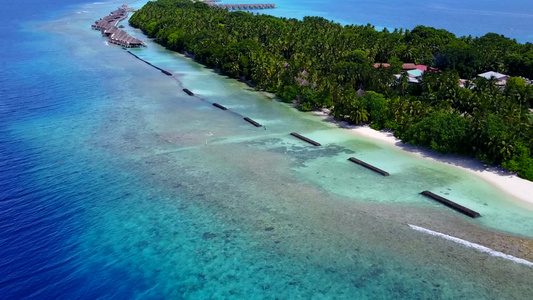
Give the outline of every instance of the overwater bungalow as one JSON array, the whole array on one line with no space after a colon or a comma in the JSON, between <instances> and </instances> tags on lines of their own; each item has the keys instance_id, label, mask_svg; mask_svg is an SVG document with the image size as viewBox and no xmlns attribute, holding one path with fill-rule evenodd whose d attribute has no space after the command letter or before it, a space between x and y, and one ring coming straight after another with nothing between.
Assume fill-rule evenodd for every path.
<instances>
[{"instance_id":1,"label":"overwater bungalow","mask_svg":"<svg viewBox=\"0 0 533 300\"><path fill-rule=\"evenodd\" d=\"M141 47L146 45L144 42L130 35L126 32L123 30L117 28L115 32L109 36L109 41L112 43L120 45L126 47Z\"/></svg>"},{"instance_id":2,"label":"overwater bungalow","mask_svg":"<svg viewBox=\"0 0 533 300\"><path fill-rule=\"evenodd\" d=\"M134 12L138 10L137 9L130 7L126 4L123 4L120 8L130 12ZM217 0L219 1L221 0Z\"/></svg>"},{"instance_id":3,"label":"overwater bungalow","mask_svg":"<svg viewBox=\"0 0 533 300\"><path fill-rule=\"evenodd\" d=\"M142 41L129 34L123 30L117 28L118 23L128 17L128 10L131 11L131 9L124 6L112 12L107 16L95 22L91 27L96 30L100 30L103 36L107 36L109 41L114 44L120 45L127 48L134 47L142 47L147 45Z\"/></svg>"},{"instance_id":4,"label":"overwater bungalow","mask_svg":"<svg viewBox=\"0 0 533 300\"><path fill-rule=\"evenodd\" d=\"M111 27L107 29L102 30L102 34L106 36L109 36L115 33L119 30L117 27L113 26L114 27Z\"/></svg>"},{"instance_id":5,"label":"overwater bungalow","mask_svg":"<svg viewBox=\"0 0 533 300\"><path fill-rule=\"evenodd\" d=\"M267 9L271 9L276 7L276 5L272 3L262 4L216 4L212 2L204 2L209 5L230 10L246 10Z\"/></svg>"}]
</instances>

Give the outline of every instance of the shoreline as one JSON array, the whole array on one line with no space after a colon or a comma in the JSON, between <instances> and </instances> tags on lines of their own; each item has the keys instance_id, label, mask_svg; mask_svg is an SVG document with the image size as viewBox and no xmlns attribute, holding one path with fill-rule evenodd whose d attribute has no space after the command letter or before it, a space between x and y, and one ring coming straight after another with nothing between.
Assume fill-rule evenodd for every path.
<instances>
[{"instance_id":1,"label":"shoreline","mask_svg":"<svg viewBox=\"0 0 533 300\"><path fill-rule=\"evenodd\" d=\"M327 109L311 112L323 120L337 125L341 128L347 129L352 133L358 136L381 142L393 146L402 151L420 158L457 167L474 175L488 182L503 192L522 202L533 211L533 182L520 178L515 174L497 166L493 166L485 167L484 163L471 157L461 156L453 154L441 154L433 150L404 143L390 132L378 131L373 129L368 125L351 125L344 121L335 120L329 113Z\"/></svg>"},{"instance_id":2,"label":"shoreline","mask_svg":"<svg viewBox=\"0 0 533 300\"><path fill-rule=\"evenodd\" d=\"M405 143L393 136L392 132L378 131L371 128L367 125L351 125L344 121L335 120L329 113L329 109L323 109L319 111L313 111L312 114L327 122L335 124L340 128L349 129L350 132L362 137L372 140L379 141L402 150L406 153L417 157L436 162L443 163L457 167L474 175L492 185L504 193L517 200L519 205L523 208L533 212L533 196L528 196L533 194L533 181L528 181L517 176L517 175L498 166L486 166L483 162L471 157L461 156L454 154L442 154L430 149ZM277 98L275 94L265 91L255 89L248 81L241 78L233 78L234 80L243 84L245 88L252 89L271 101ZM171 51L178 54L184 58L209 69L217 75L222 75L218 70L208 67L195 59L193 54Z\"/></svg>"},{"instance_id":3,"label":"shoreline","mask_svg":"<svg viewBox=\"0 0 533 300\"><path fill-rule=\"evenodd\" d=\"M352 133L358 136L381 142L394 147L416 157L457 167L474 175L491 184L504 193L518 200L522 207L533 212L533 196L529 197L527 195L533 195L533 182L520 178L517 175L498 166L492 166L486 167L484 163L472 157L461 156L454 154L442 154L430 149L405 143L395 137L392 132L378 131L373 129L368 125L351 125L344 121L335 120L329 113L328 109L310 112L324 121L335 124L340 128L347 129ZM284 103L278 100L276 95L270 92L256 89L250 86L248 82L233 77L232 79L242 84L244 89L250 89L258 93L269 100ZM216 70L208 67L195 60L193 56L187 53L172 51L183 58L205 67L217 75L221 76L225 76ZM295 109L294 104L288 103Z\"/></svg>"}]
</instances>

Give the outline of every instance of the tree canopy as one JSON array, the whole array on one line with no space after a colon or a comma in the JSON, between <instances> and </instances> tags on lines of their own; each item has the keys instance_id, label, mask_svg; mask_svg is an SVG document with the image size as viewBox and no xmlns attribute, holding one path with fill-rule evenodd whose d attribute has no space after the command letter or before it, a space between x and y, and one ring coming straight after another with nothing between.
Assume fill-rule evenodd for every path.
<instances>
[{"instance_id":1,"label":"tree canopy","mask_svg":"<svg viewBox=\"0 0 533 300\"><path fill-rule=\"evenodd\" d=\"M231 11L188 0L159 0L148 3L131 17L130 23L171 50L187 52L194 55L196 60L231 77L244 77L252 81L260 89L276 93L284 101L291 102L296 100L302 110L330 107L335 118L358 124L367 122L375 129L390 128L405 142L425 146L444 153L449 152L474 156L484 161L501 165L533 181L533 132L532 119L528 108L533 106L533 87L517 76L533 77L533 43L522 44L501 35L489 33L481 37L458 37L445 30L417 25L413 30L376 31L372 25L342 25L319 17L305 17L301 20L253 14L240 11ZM411 62L436 67L439 71L428 70L423 76L420 84L409 84L407 75L403 74L399 79L394 76L401 71L403 62ZM460 78L470 79L477 74L490 70L512 75L505 88L497 86L494 79L480 78L467 82L465 89L459 86ZM388 67L384 66L374 67L374 63L390 63Z\"/></svg>"}]
</instances>

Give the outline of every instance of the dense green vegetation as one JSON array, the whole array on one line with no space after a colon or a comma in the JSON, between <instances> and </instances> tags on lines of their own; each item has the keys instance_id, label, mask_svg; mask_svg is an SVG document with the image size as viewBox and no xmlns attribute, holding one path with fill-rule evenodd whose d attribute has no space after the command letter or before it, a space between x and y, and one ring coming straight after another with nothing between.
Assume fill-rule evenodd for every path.
<instances>
[{"instance_id":1,"label":"dense green vegetation","mask_svg":"<svg viewBox=\"0 0 533 300\"><path fill-rule=\"evenodd\" d=\"M504 89L496 86L494 81L481 78L468 82L466 89L458 86L459 78L472 78L475 74L491 70L533 78L533 44L522 44L500 35L490 33L480 38L458 37L444 30L418 26L412 30L377 31L371 26L345 26L317 17L307 17L302 20L280 18L237 11L233 12L185 0L160 0L149 3L131 17L130 22L168 48L193 54L198 61L231 77L244 77L256 84L258 89L274 92L283 100L289 102L296 100L301 110L329 107L335 118L355 123L369 123L375 129L392 129L402 141L425 146L444 153L448 152L474 156L488 163L499 164L525 178L533 180L533 125L528 108L533 106L533 87L518 77L511 78ZM421 84L409 85L405 74L398 81L393 75L400 73L403 62L412 62L437 67L441 72L425 72ZM374 62L389 62L390 68L373 68ZM360 88L367 93L357 93Z\"/></svg>"}]
</instances>

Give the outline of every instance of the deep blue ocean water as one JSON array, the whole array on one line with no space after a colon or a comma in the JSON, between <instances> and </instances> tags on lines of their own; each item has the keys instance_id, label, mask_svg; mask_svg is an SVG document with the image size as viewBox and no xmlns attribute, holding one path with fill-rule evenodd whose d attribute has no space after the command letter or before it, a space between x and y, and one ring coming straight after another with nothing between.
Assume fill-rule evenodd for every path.
<instances>
[{"instance_id":1,"label":"deep blue ocean water","mask_svg":"<svg viewBox=\"0 0 533 300\"><path fill-rule=\"evenodd\" d=\"M99 297L117 295L123 298L133 298L143 283L118 269L85 263L90 254L76 251L78 237L83 231L84 202L103 196L106 192L94 178L116 177L103 171L88 177L95 169L79 152L76 145L92 127L84 114L94 102L104 97L100 79L58 50L57 37L33 28L40 20L53 20L76 5L76 1L45 1L37 4L33 1L3 1L0 16L4 20L1 35L0 108L0 229L0 293L2 299L48 299L57 298L72 299L82 297L94 299ZM73 162L77 162L75 167L62 168Z\"/></svg>"},{"instance_id":2,"label":"deep blue ocean water","mask_svg":"<svg viewBox=\"0 0 533 300\"><path fill-rule=\"evenodd\" d=\"M83 1L2 1L0 36L0 293L2 299L212 299L267 299L324 298L338 299L487 298L524 298L531 293L531 268L499 259L411 231L405 224L409 222L458 235L467 227L467 237L481 242L496 230L532 238L531 207L521 207L491 186L452 168L418 160L382 145L351 136L336 127L267 99L151 43L137 54L172 71L176 75L171 79L133 59L118 47L110 46L88 26L120 3L97 4ZM466 201L489 218L474 222L424 200L415 192L428 186ZM405 174L381 182L345 163L346 157L355 153L388 165L392 174ZM185 85L209 101L222 103L267 125L268 130L251 128L236 115L227 115L180 92ZM286 136L291 129L325 141L325 148L313 151Z\"/></svg>"}]
</instances>

